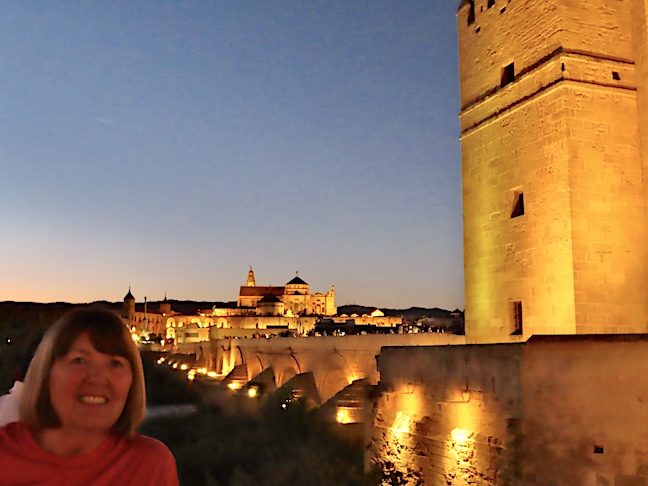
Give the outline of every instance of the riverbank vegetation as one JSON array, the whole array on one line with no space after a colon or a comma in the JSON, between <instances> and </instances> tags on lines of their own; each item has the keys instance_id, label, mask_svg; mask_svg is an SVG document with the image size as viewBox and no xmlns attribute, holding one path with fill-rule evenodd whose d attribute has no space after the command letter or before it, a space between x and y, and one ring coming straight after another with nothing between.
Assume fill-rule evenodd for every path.
<instances>
[{"instance_id":1,"label":"riverbank vegetation","mask_svg":"<svg viewBox=\"0 0 648 486\"><path fill-rule=\"evenodd\" d=\"M290 485L333 486L376 484L363 474L363 452L360 444L348 444L312 421L308 413L297 405L286 410L266 411L256 417L226 416L214 410L202 409L193 414L162 417L149 420L141 428L142 433L155 437L167 444L176 458L181 486L286 486Z\"/></svg>"}]
</instances>

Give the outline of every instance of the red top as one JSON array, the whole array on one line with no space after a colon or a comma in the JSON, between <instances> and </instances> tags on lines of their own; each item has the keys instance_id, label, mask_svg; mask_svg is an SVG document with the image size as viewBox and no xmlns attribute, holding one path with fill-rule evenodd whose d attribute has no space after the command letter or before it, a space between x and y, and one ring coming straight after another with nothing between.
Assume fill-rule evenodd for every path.
<instances>
[{"instance_id":1,"label":"red top","mask_svg":"<svg viewBox=\"0 0 648 486\"><path fill-rule=\"evenodd\" d=\"M117 485L152 486L178 486L179 483L174 458L168 448L157 440L138 434L131 437L112 435L108 438L95 450L79 456L59 456L46 451L36 443L29 428L21 422L13 422L0 429L0 483L7 486L30 485L73 486L113 486Z\"/></svg>"}]
</instances>

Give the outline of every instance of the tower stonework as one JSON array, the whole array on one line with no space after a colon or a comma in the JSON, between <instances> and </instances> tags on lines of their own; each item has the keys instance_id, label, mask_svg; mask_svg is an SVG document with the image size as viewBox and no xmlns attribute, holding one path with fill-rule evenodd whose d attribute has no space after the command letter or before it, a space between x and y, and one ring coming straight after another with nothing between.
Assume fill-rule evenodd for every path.
<instances>
[{"instance_id":1,"label":"tower stonework","mask_svg":"<svg viewBox=\"0 0 648 486\"><path fill-rule=\"evenodd\" d=\"M457 11L459 36L463 180L466 335L469 342L502 342L528 338L531 334L648 333L648 272L646 266L645 202L648 195L648 121L648 0L464 0Z\"/></svg>"}]
</instances>

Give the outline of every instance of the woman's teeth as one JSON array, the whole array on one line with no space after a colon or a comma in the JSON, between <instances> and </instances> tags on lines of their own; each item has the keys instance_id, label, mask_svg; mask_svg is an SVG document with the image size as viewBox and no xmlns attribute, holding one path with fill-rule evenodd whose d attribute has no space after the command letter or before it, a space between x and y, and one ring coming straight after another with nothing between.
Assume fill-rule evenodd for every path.
<instances>
[{"instance_id":1,"label":"woman's teeth","mask_svg":"<svg viewBox=\"0 0 648 486\"><path fill-rule=\"evenodd\" d=\"M98 396L85 395L78 398L82 403L86 404L97 405L105 404L107 401L106 397Z\"/></svg>"}]
</instances>

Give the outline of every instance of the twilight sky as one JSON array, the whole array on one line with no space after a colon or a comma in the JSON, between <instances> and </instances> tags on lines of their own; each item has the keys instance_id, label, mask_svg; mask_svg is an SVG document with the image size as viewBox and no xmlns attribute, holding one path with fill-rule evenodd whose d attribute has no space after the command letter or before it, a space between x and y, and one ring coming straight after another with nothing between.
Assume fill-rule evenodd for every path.
<instances>
[{"instance_id":1,"label":"twilight sky","mask_svg":"<svg viewBox=\"0 0 648 486\"><path fill-rule=\"evenodd\" d=\"M216 301L235 300L252 264L258 285L284 285L298 271L314 292L336 287L336 303L398 308L413 306L463 308L463 281L458 69L455 10L458 2L421 0L308 0L83 1L6 1L0 21L0 300L90 302L96 300L121 300L130 286L138 301L168 298Z\"/></svg>"}]
</instances>

